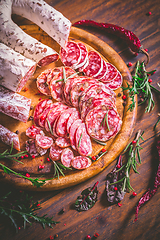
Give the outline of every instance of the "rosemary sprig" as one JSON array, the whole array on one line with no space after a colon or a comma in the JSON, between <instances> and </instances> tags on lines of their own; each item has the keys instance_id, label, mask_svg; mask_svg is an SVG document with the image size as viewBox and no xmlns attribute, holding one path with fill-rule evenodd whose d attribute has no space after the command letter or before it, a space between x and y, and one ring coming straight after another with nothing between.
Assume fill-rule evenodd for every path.
<instances>
[{"instance_id":1,"label":"rosemary sprig","mask_svg":"<svg viewBox=\"0 0 160 240\"><path fill-rule=\"evenodd\" d=\"M106 143L98 140L94 138L93 139L94 141L101 145L106 146Z\"/></svg>"},{"instance_id":2,"label":"rosemary sprig","mask_svg":"<svg viewBox=\"0 0 160 240\"><path fill-rule=\"evenodd\" d=\"M59 81L64 81L64 83L66 83L69 77L70 78L71 78L78 74L79 72L74 73L71 75L67 77L66 76L65 69L63 66L63 78L56 81L56 83L61 82Z\"/></svg>"},{"instance_id":3,"label":"rosemary sprig","mask_svg":"<svg viewBox=\"0 0 160 240\"><path fill-rule=\"evenodd\" d=\"M78 149L80 146L83 135L82 133L80 136L80 138L78 144Z\"/></svg>"},{"instance_id":4,"label":"rosemary sprig","mask_svg":"<svg viewBox=\"0 0 160 240\"><path fill-rule=\"evenodd\" d=\"M53 132L49 121L48 118L46 118L49 128L50 131L53 136Z\"/></svg>"},{"instance_id":5,"label":"rosemary sprig","mask_svg":"<svg viewBox=\"0 0 160 240\"><path fill-rule=\"evenodd\" d=\"M160 121L160 113L158 113L159 118L158 119L155 125L154 126L154 130L155 130L157 126Z\"/></svg>"},{"instance_id":6,"label":"rosemary sprig","mask_svg":"<svg viewBox=\"0 0 160 240\"><path fill-rule=\"evenodd\" d=\"M116 172L122 171L123 168L124 176L124 177L118 181L110 184L110 185L118 183L123 182L122 191L124 192L128 190L128 191L132 190L134 191L130 183L130 173L131 169L133 169L135 173L140 173L137 170L137 165L141 164L141 160L139 150L143 148L140 147L139 141L140 143L140 139L144 140L142 136L145 133L140 131L137 134L136 139L128 144L125 150L125 153L128 152L128 159L126 164L122 165ZM136 160L136 155L138 159L138 163Z\"/></svg>"},{"instance_id":7,"label":"rosemary sprig","mask_svg":"<svg viewBox=\"0 0 160 240\"><path fill-rule=\"evenodd\" d=\"M110 130L108 120L108 111L107 111L103 119L102 118L101 126L105 126L105 123L108 129L109 132Z\"/></svg>"},{"instance_id":8,"label":"rosemary sprig","mask_svg":"<svg viewBox=\"0 0 160 240\"><path fill-rule=\"evenodd\" d=\"M143 99L139 105L144 104L142 103L148 102L145 112L149 112L154 109L155 104L152 93L151 89L152 89L160 94L160 91L153 87L148 81L148 75L153 74L156 70L149 72L146 71L144 62L140 63L139 60L136 65L135 75L133 77L132 75L133 81L133 85L131 86L127 83L128 86L127 87L123 87L122 86L123 90L128 90L129 96L131 100L131 104L129 105L128 110L133 111L133 110L135 107L136 102L135 101L135 95L138 95L143 94Z\"/></svg>"},{"instance_id":9,"label":"rosemary sprig","mask_svg":"<svg viewBox=\"0 0 160 240\"><path fill-rule=\"evenodd\" d=\"M52 218L46 217L46 215L44 215L41 217L36 214L35 211L41 209L39 202L35 202L31 201L32 197L28 197L28 194L20 193L23 195L19 196L19 194L15 194L17 195L12 196L11 191L4 196L0 198L0 214L6 216L4 217L8 217L11 221L16 230L16 232L18 232L18 228L19 220L23 221L24 229L26 228L26 224L28 223L31 225L32 225L31 220L42 224L42 225L44 229L46 225L52 228L53 228L52 225L53 224L59 223L52 220L53 216ZM15 198L14 196L15 196L17 197Z\"/></svg>"},{"instance_id":10,"label":"rosemary sprig","mask_svg":"<svg viewBox=\"0 0 160 240\"><path fill-rule=\"evenodd\" d=\"M64 170L72 170L72 168L67 167L62 164L58 162L56 162L52 160L51 161L53 162L54 166L54 173L53 177L56 178L58 178L59 180L60 174L64 177L65 177L65 175L63 171Z\"/></svg>"}]
</instances>

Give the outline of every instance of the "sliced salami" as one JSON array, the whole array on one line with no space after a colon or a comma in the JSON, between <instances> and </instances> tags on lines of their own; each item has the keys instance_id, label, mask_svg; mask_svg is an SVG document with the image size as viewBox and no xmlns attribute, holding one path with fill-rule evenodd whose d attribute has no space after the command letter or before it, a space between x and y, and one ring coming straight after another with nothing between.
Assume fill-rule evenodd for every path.
<instances>
[{"instance_id":1,"label":"sliced salami","mask_svg":"<svg viewBox=\"0 0 160 240\"><path fill-rule=\"evenodd\" d=\"M79 69L77 68L83 67L87 60L88 56L88 52L86 47L83 43L79 42L77 43L80 49L81 53L81 57L79 62L80 63L76 65L75 69Z\"/></svg>"},{"instance_id":2,"label":"sliced salami","mask_svg":"<svg viewBox=\"0 0 160 240\"><path fill-rule=\"evenodd\" d=\"M71 162L71 166L75 168L75 169L82 170L87 168L91 166L92 162L90 158L83 156L77 156L73 158Z\"/></svg>"},{"instance_id":3,"label":"sliced salami","mask_svg":"<svg viewBox=\"0 0 160 240\"><path fill-rule=\"evenodd\" d=\"M39 134L37 134L36 137L35 142L36 140L36 145L37 145L42 148L45 149L49 149L53 143L53 139L47 136L43 136Z\"/></svg>"},{"instance_id":4,"label":"sliced salami","mask_svg":"<svg viewBox=\"0 0 160 240\"><path fill-rule=\"evenodd\" d=\"M118 133L121 127L122 123L122 121L118 113L115 108L104 105L100 105L100 106L93 108L87 115L85 119L85 121L87 129L88 134L95 139L102 141L107 141Z\"/></svg>"},{"instance_id":5,"label":"sliced salami","mask_svg":"<svg viewBox=\"0 0 160 240\"><path fill-rule=\"evenodd\" d=\"M51 94L53 98L54 99L58 101L65 101L64 96L64 90L65 78L67 78L76 72L72 69L68 67L65 67L65 68L62 68L62 71L54 76L52 80L50 82L50 86L49 86ZM64 69L64 73L63 70L63 69ZM65 73L65 77L64 75Z\"/></svg>"},{"instance_id":6,"label":"sliced salami","mask_svg":"<svg viewBox=\"0 0 160 240\"><path fill-rule=\"evenodd\" d=\"M45 123L45 130L49 132L50 132L50 127L51 127L52 130L53 126L54 122L57 117L58 116L59 116L62 111L67 109L69 107L61 103L59 103L59 105L52 109L51 109L46 118ZM49 121L50 125L50 126L49 128L48 123Z\"/></svg>"},{"instance_id":7,"label":"sliced salami","mask_svg":"<svg viewBox=\"0 0 160 240\"><path fill-rule=\"evenodd\" d=\"M87 55L85 62L83 66L78 68L79 73L80 72L84 72L82 71L89 65L89 61L88 54Z\"/></svg>"},{"instance_id":8,"label":"sliced salami","mask_svg":"<svg viewBox=\"0 0 160 240\"><path fill-rule=\"evenodd\" d=\"M68 43L66 45L65 49L63 48L60 49L60 56L62 63L66 66L72 67L74 65L79 64L81 57L81 52L79 47L77 43L72 41L68 41Z\"/></svg>"},{"instance_id":9,"label":"sliced salami","mask_svg":"<svg viewBox=\"0 0 160 240\"><path fill-rule=\"evenodd\" d=\"M70 146L71 145L69 137L59 137L55 140L55 144L60 147L62 148L66 148Z\"/></svg>"},{"instance_id":10,"label":"sliced salami","mask_svg":"<svg viewBox=\"0 0 160 240\"><path fill-rule=\"evenodd\" d=\"M46 154L47 153L47 149L42 148L38 145L36 141L35 142L36 149L40 156L42 156Z\"/></svg>"},{"instance_id":11,"label":"sliced salami","mask_svg":"<svg viewBox=\"0 0 160 240\"><path fill-rule=\"evenodd\" d=\"M85 156L89 156L92 152L92 145L90 137L87 133L86 130L85 123L81 123L77 129L76 134L76 148L78 151L80 155Z\"/></svg>"},{"instance_id":12,"label":"sliced salami","mask_svg":"<svg viewBox=\"0 0 160 240\"><path fill-rule=\"evenodd\" d=\"M19 138L17 134L4 127L4 126L0 124L0 140L6 144L10 146L12 146L13 143L13 148L19 151L20 151L20 147Z\"/></svg>"},{"instance_id":13,"label":"sliced salami","mask_svg":"<svg viewBox=\"0 0 160 240\"><path fill-rule=\"evenodd\" d=\"M27 128L26 131L26 135L30 138L31 138L35 139L37 134L44 135L42 136L46 135L44 133L40 128L33 125L32 126Z\"/></svg>"},{"instance_id":14,"label":"sliced salami","mask_svg":"<svg viewBox=\"0 0 160 240\"><path fill-rule=\"evenodd\" d=\"M102 66L103 64L102 69L96 77L94 76L92 77L94 77L98 80L102 79L103 78L104 78L108 71L108 67L105 61L103 60Z\"/></svg>"},{"instance_id":15,"label":"sliced salami","mask_svg":"<svg viewBox=\"0 0 160 240\"><path fill-rule=\"evenodd\" d=\"M30 140L26 141L26 150L31 156L35 156L35 157L39 155L39 152L38 154L37 149L35 143L35 139L28 139Z\"/></svg>"},{"instance_id":16,"label":"sliced salami","mask_svg":"<svg viewBox=\"0 0 160 240\"><path fill-rule=\"evenodd\" d=\"M89 63L85 69L83 69L83 71L86 75L90 77L94 77L98 76L101 71L102 71L103 65L103 60L99 54L95 51L91 50L93 51L89 51L88 53Z\"/></svg>"},{"instance_id":17,"label":"sliced salami","mask_svg":"<svg viewBox=\"0 0 160 240\"><path fill-rule=\"evenodd\" d=\"M50 83L54 76L62 71L62 67L56 67L52 69L51 70L51 71L47 77L47 83L49 87Z\"/></svg>"},{"instance_id":18,"label":"sliced salami","mask_svg":"<svg viewBox=\"0 0 160 240\"><path fill-rule=\"evenodd\" d=\"M112 81L117 75L118 73L118 71L115 66L114 66L110 63L106 62L107 68L107 72L104 77L103 77L99 80L104 83Z\"/></svg>"},{"instance_id":19,"label":"sliced salami","mask_svg":"<svg viewBox=\"0 0 160 240\"><path fill-rule=\"evenodd\" d=\"M58 136L63 137L67 134L67 122L70 116L73 112L73 111L77 111L76 110L75 108L70 108L61 113L60 117L58 119L56 126L56 132Z\"/></svg>"},{"instance_id":20,"label":"sliced salami","mask_svg":"<svg viewBox=\"0 0 160 240\"><path fill-rule=\"evenodd\" d=\"M71 167L71 161L73 160L74 156L73 152L70 148L67 148L63 149L63 150L61 154L61 163L66 167Z\"/></svg>"},{"instance_id":21,"label":"sliced salami","mask_svg":"<svg viewBox=\"0 0 160 240\"><path fill-rule=\"evenodd\" d=\"M74 150L78 150L76 148L76 131L78 128L80 123L81 125L82 121L81 119L76 119L78 120L74 121L75 122L71 125L69 134L71 145Z\"/></svg>"},{"instance_id":22,"label":"sliced salami","mask_svg":"<svg viewBox=\"0 0 160 240\"><path fill-rule=\"evenodd\" d=\"M79 111L75 110L77 111L72 112L72 113L69 118L67 122L67 132L69 133L70 132L70 128L72 124L73 124L75 120L80 119L80 115Z\"/></svg>"},{"instance_id":23,"label":"sliced salami","mask_svg":"<svg viewBox=\"0 0 160 240\"><path fill-rule=\"evenodd\" d=\"M23 122L27 122L29 115L31 103L31 99L27 98L26 97L19 94L15 93L12 91L3 87L4 86L0 86L0 112L1 112L13 118Z\"/></svg>"},{"instance_id":24,"label":"sliced salami","mask_svg":"<svg viewBox=\"0 0 160 240\"><path fill-rule=\"evenodd\" d=\"M82 106L81 114L81 118L84 122L85 120L85 116L86 118L87 113L95 107L100 106L98 105L104 104L108 106L115 106L113 102L108 98L99 98L99 96L94 96L96 97L92 97L85 101Z\"/></svg>"},{"instance_id":25,"label":"sliced salami","mask_svg":"<svg viewBox=\"0 0 160 240\"><path fill-rule=\"evenodd\" d=\"M51 71L51 69L47 69L41 73L37 78L37 82L36 80L38 90L45 95L50 96L51 96L51 93L47 82L47 78Z\"/></svg>"},{"instance_id":26,"label":"sliced salami","mask_svg":"<svg viewBox=\"0 0 160 240\"><path fill-rule=\"evenodd\" d=\"M118 70L118 74L117 75L112 81L108 82L105 83L106 86L113 90L115 90L121 87L123 81L122 76Z\"/></svg>"},{"instance_id":27,"label":"sliced salami","mask_svg":"<svg viewBox=\"0 0 160 240\"><path fill-rule=\"evenodd\" d=\"M61 158L61 154L63 150L63 149L56 145L55 144L54 142L50 148L50 151L49 156L51 160L56 161L60 160Z\"/></svg>"},{"instance_id":28,"label":"sliced salami","mask_svg":"<svg viewBox=\"0 0 160 240\"><path fill-rule=\"evenodd\" d=\"M47 108L51 103L52 105L52 100L48 99L43 99L45 100L40 101L37 105L34 111L34 121L37 127L38 125L39 127L39 122L38 122L40 114L42 114L42 113L46 107Z\"/></svg>"}]
</instances>

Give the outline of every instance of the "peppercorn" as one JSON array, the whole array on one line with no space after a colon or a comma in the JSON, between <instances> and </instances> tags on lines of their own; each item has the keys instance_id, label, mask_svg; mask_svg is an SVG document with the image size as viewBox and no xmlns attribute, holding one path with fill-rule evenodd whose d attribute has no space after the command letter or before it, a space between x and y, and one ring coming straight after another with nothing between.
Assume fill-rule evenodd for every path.
<instances>
[{"instance_id":1,"label":"peppercorn","mask_svg":"<svg viewBox=\"0 0 160 240\"><path fill-rule=\"evenodd\" d=\"M101 149L102 153L106 152L106 149L102 149L102 151Z\"/></svg>"},{"instance_id":2,"label":"peppercorn","mask_svg":"<svg viewBox=\"0 0 160 240\"><path fill-rule=\"evenodd\" d=\"M94 235L95 238L99 237L99 235L100 234L96 233Z\"/></svg>"},{"instance_id":3,"label":"peppercorn","mask_svg":"<svg viewBox=\"0 0 160 240\"><path fill-rule=\"evenodd\" d=\"M26 153L25 157L28 158L28 155Z\"/></svg>"},{"instance_id":4,"label":"peppercorn","mask_svg":"<svg viewBox=\"0 0 160 240\"><path fill-rule=\"evenodd\" d=\"M88 235L87 234L86 239L91 239L91 237L92 236Z\"/></svg>"},{"instance_id":5,"label":"peppercorn","mask_svg":"<svg viewBox=\"0 0 160 240\"><path fill-rule=\"evenodd\" d=\"M95 161L96 159L96 157L94 156L92 156L92 160Z\"/></svg>"},{"instance_id":6,"label":"peppercorn","mask_svg":"<svg viewBox=\"0 0 160 240\"><path fill-rule=\"evenodd\" d=\"M121 93L118 93L118 97L121 97Z\"/></svg>"},{"instance_id":7,"label":"peppercorn","mask_svg":"<svg viewBox=\"0 0 160 240\"><path fill-rule=\"evenodd\" d=\"M134 140L133 139L132 144L135 144L136 142L136 140Z\"/></svg>"},{"instance_id":8,"label":"peppercorn","mask_svg":"<svg viewBox=\"0 0 160 240\"><path fill-rule=\"evenodd\" d=\"M130 61L128 64L129 68L130 67L133 65Z\"/></svg>"},{"instance_id":9,"label":"peppercorn","mask_svg":"<svg viewBox=\"0 0 160 240\"><path fill-rule=\"evenodd\" d=\"M135 192L132 193L133 196L137 196L137 193Z\"/></svg>"},{"instance_id":10,"label":"peppercorn","mask_svg":"<svg viewBox=\"0 0 160 240\"><path fill-rule=\"evenodd\" d=\"M65 208L64 207L60 210L59 215L64 213L65 212Z\"/></svg>"},{"instance_id":11,"label":"peppercorn","mask_svg":"<svg viewBox=\"0 0 160 240\"><path fill-rule=\"evenodd\" d=\"M56 234L55 233L54 238L58 238L58 234Z\"/></svg>"},{"instance_id":12,"label":"peppercorn","mask_svg":"<svg viewBox=\"0 0 160 240\"><path fill-rule=\"evenodd\" d=\"M32 155L32 158L35 158L35 155Z\"/></svg>"},{"instance_id":13,"label":"peppercorn","mask_svg":"<svg viewBox=\"0 0 160 240\"><path fill-rule=\"evenodd\" d=\"M118 206L121 207L123 205L120 203L118 203Z\"/></svg>"},{"instance_id":14,"label":"peppercorn","mask_svg":"<svg viewBox=\"0 0 160 240\"><path fill-rule=\"evenodd\" d=\"M30 177L30 174L28 173L26 173L26 177Z\"/></svg>"},{"instance_id":15,"label":"peppercorn","mask_svg":"<svg viewBox=\"0 0 160 240\"><path fill-rule=\"evenodd\" d=\"M48 163L50 160L48 157L47 159Z\"/></svg>"},{"instance_id":16,"label":"peppercorn","mask_svg":"<svg viewBox=\"0 0 160 240\"><path fill-rule=\"evenodd\" d=\"M19 134L19 130L15 130L17 131L14 133Z\"/></svg>"},{"instance_id":17,"label":"peppercorn","mask_svg":"<svg viewBox=\"0 0 160 240\"><path fill-rule=\"evenodd\" d=\"M152 79L148 79L148 82L151 83L152 81Z\"/></svg>"},{"instance_id":18,"label":"peppercorn","mask_svg":"<svg viewBox=\"0 0 160 240\"><path fill-rule=\"evenodd\" d=\"M122 98L124 101L126 99L126 95L123 95Z\"/></svg>"},{"instance_id":19,"label":"peppercorn","mask_svg":"<svg viewBox=\"0 0 160 240\"><path fill-rule=\"evenodd\" d=\"M114 190L117 191L119 189L116 187L114 187Z\"/></svg>"},{"instance_id":20,"label":"peppercorn","mask_svg":"<svg viewBox=\"0 0 160 240\"><path fill-rule=\"evenodd\" d=\"M28 120L30 121L33 120L33 116L30 116Z\"/></svg>"},{"instance_id":21,"label":"peppercorn","mask_svg":"<svg viewBox=\"0 0 160 240\"><path fill-rule=\"evenodd\" d=\"M33 110L34 107L32 106L30 106L30 110Z\"/></svg>"}]
</instances>

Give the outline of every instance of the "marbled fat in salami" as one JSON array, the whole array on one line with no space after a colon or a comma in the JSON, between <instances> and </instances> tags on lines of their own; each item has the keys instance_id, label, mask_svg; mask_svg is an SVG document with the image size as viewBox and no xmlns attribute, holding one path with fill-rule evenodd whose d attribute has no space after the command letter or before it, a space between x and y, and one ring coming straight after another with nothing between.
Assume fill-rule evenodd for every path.
<instances>
[{"instance_id":1,"label":"marbled fat in salami","mask_svg":"<svg viewBox=\"0 0 160 240\"><path fill-rule=\"evenodd\" d=\"M72 124L73 124L75 120L80 119L80 114L78 110L77 110L73 112L72 113L69 118L67 122L67 132L69 133L70 132L70 128Z\"/></svg>"},{"instance_id":2,"label":"marbled fat in salami","mask_svg":"<svg viewBox=\"0 0 160 240\"><path fill-rule=\"evenodd\" d=\"M86 130L85 123L81 123L77 129L76 134L76 148L80 155L85 156L89 156L92 152L92 145L90 137L87 133Z\"/></svg>"},{"instance_id":3,"label":"marbled fat in salami","mask_svg":"<svg viewBox=\"0 0 160 240\"><path fill-rule=\"evenodd\" d=\"M55 143L56 145L62 148L66 148L70 146L71 146L70 140L69 137L65 136L66 137L60 137L56 138Z\"/></svg>"},{"instance_id":4,"label":"marbled fat in salami","mask_svg":"<svg viewBox=\"0 0 160 240\"><path fill-rule=\"evenodd\" d=\"M71 125L69 134L71 145L74 150L78 150L76 148L76 131L78 128L80 123L81 125L82 121L81 119L76 119L78 120L74 121L75 122Z\"/></svg>"},{"instance_id":5,"label":"marbled fat in salami","mask_svg":"<svg viewBox=\"0 0 160 240\"><path fill-rule=\"evenodd\" d=\"M55 144L54 142L50 148L50 151L49 156L51 160L56 161L60 160L61 158L61 154L63 150L63 149L56 145Z\"/></svg>"},{"instance_id":6,"label":"marbled fat in salami","mask_svg":"<svg viewBox=\"0 0 160 240\"><path fill-rule=\"evenodd\" d=\"M86 47L83 43L79 42L77 43L80 49L81 53L81 57L79 62L80 63L76 65L75 69L79 69L77 68L83 67L87 60L88 56L88 52Z\"/></svg>"},{"instance_id":7,"label":"marbled fat in salami","mask_svg":"<svg viewBox=\"0 0 160 240\"><path fill-rule=\"evenodd\" d=\"M45 99L41 101L36 105L36 107L34 111L34 121L37 127L38 125L39 127L39 116L41 115L45 108L47 108L51 103L52 105L52 100L48 99Z\"/></svg>"},{"instance_id":8,"label":"marbled fat in salami","mask_svg":"<svg viewBox=\"0 0 160 240\"><path fill-rule=\"evenodd\" d=\"M71 161L73 160L74 156L73 152L70 148L67 148L63 149L63 150L61 154L61 163L66 167L71 167Z\"/></svg>"},{"instance_id":9,"label":"marbled fat in salami","mask_svg":"<svg viewBox=\"0 0 160 240\"><path fill-rule=\"evenodd\" d=\"M123 79L122 80L122 76L118 70L118 74L117 75L112 81L108 82L105 83L106 86L113 90L115 90L121 87Z\"/></svg>"},{"instance_id":10,"label":"marbled fat in salami","mask_svg":"<svg viewBox=\"0 0 160 240\"><path fill-rule=\"evenodd\" d=\"M37 134L44 135L42 136L46 135L44 133L40 128L33 125L32 126L27 128L26 131L26 135L30 138L31 138L35 139Z\"/></svg>"},{"instance_id":11,"label":"marbled fat in salami","mask_svg":"<svg viewBox=\"0 0 160 240\"><path fill-rule=\"evenodd\" d=\"M6 144L10 146L12 146L13 143L13 148L19 151L20 151L20 145L19 138L17 134L4 127L4 126L0 124L0 140Z\"/></svg>"},{"instance_id":12,"label":"marbled fat in salami","mask_svg":"<svg viewBox=\"0 0 160 240\"><path fill-rule=\"evenodd\" d=\"M118 113L115 108L104 105L100 105L100 106L93 108L87 115L85 119L86 126L88 134L93 138L98 140L101 141L107 141L118 133L121 127L122 123L122 121Z\"/></svg>"},{"instance_id":13,"label":"marbled fat in salami","mask_svg":"<svg viewBox=\"0 0 160 240\"><path fill-rule=\"evenodd\" d=\"M79 64L81 57L81 52L79 47L78 44L72 41L68 41L67 45L66 43L66 47L65 49L63 48L60 49L60 56L62 63L66 66L72 67L73 65L78 64Z\"/></svg>"},{"instance_id":14,"label":"marbled fat in salami","mask_svg":"<svg viewBox=\"0 0 160 240\"><path fill-rule=\"evenodd\" d=\"M97 74L96 78L94 75L93 78L94 76L97 80L101 80L99 79L104 78L108 71L108 67L105 61L103 59L103 63L102 63L103 65L102 70L98 73L100 74Z\"/></svg>"},{"instance_id":15,"label":"marbled fat in salami","mask_svg":"<svg viewBox=\"0 0 160 240\"><path fill-rule=\"evenodd\" d=\"M45 108L41 115L39 117L38 121L38 125L43 128L44 128L45 124L45 121L47 116L51 109L52 109L59 105L59 102L55 103L53 103L49 105L49 106Z\"/></svg>"},{"instance_id":16,"label":"marbled fat in salami","mask_svg":"<svg viewBox=\"0 0 160 240\"><path fill-rule=\"evenodd\" d=\"M42 148L45 149L49 149L53 143L53 139L47 136L43 136L39 134L37 134L36 137L35 142L36 140L36 145L37 145Z\"/></svg>"},{"instance_id":17,"label":"marbled fat in salami","mask_svg":"<svg viewBox=\"0 0 160 240\"><path fill-rule=\"evenodd\" d=\"M71 166L75 168L75 169L82 170L87 168L91 166L92 162L90 158L83 156L76 156L76 158L75 156L71 162Z\"/></svg>"},{"instance_id":18,"label":"marbled fat in salami","mask_svg":"<svg viewBox=\"0 0 160 240\"><path fill-rule=\"evenodd\" d=\"M114 66L110 63L106 62L107 68L107 72L104 77L103 77L99 80L104 83L112 81L117 75L118 73L118 71L115 66Z\"/></svg>"},{"instance_id":19,"label":"marbled fat in salami","mask_svg":"<svg viewBox=\"0 0 160 240\"><path fill-rule=\"evenodd\" d=\"M37 78L37 82L36 80L38 90L45 95L50 96L51 96L50 90L47 82L47 78L51 71L51 69L47 69L41 73Z\"/></svg>"}]
</instances>

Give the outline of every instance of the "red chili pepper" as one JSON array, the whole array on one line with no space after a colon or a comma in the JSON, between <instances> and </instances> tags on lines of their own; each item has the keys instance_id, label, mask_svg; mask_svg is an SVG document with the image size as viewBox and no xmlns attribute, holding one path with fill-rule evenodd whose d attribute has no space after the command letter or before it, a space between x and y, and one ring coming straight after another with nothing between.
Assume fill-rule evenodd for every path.
<instances>
[{"instance_id":1,"label":"red chili pepper","mask_svg":"<svg viewBox=\"0 0 160 240\"><path fill-rule=\"evenodd\" d=\"M155 174L154 184L151 189L150 187L145 194L141 197L136 207L135 214L135 221L137 221L138 217L138 213L140 208L155 195L156 191L157 193L158 186L160 186L160 140L157 141L157 146L156 146L158 151L159 159L159 163L157 171Z\"/></svg>"},{"instance_id":2,"label":"red chili pepper","mask_svg":"<svg viewBox=\"0 0 160 240\"><path fill-rule=\"evenodd\" d=\"M108 33L114 34L115 35L126 41L129 47L132 51L137 53L140 52L145 53L147 57L147 61L146 65L149 61L149 54L145 51L141 45L141 43L137 36L132 32L124 28L113 24L105 23L99 23L92 20L82 20L78 21L71 25L75 26L79 25L84 26L90 26L105 30Z\"/></svg>"}]
</instances>

